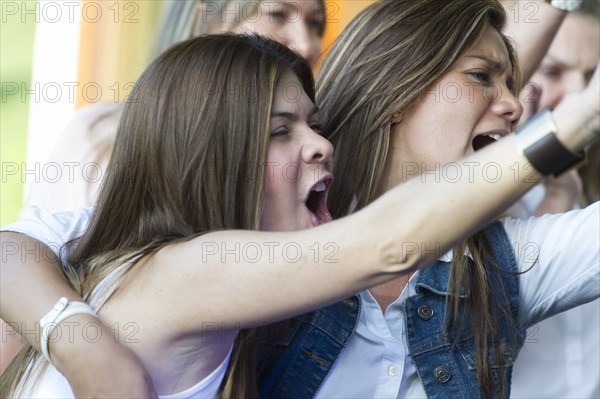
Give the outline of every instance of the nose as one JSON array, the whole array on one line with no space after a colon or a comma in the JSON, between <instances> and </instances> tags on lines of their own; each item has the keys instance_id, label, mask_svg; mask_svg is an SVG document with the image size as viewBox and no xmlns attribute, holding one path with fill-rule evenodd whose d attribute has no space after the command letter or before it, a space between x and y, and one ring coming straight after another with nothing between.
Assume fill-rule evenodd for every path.
<instances>
[{"instance_id":1,"label":"nose","mask_svg":"<svg viewBox=\"0 0 600 399\"><path fill-rule=\"evenodd\" d=\"M523 107L517 97L509 90L505 87L502 91L499 98L492 104L492 109L494 113L507 121L513 129L516 127L523 113Z\"/></svg>"},{"instance_id":2,"label":"nose","mask_svg":"<svg viewBox=\"0 0 600 399\"><path fill-rule=\"evenodd\" d=\"M312 32L302 20L294 23L289 23L289 28L283 33L282 42L306 59L313 68L315 66L320 56L322 47L320 38Z\"/></svg>"},{"instance_id":3,"label":"nose","mask_svg":"<svg viewBox=\"0 0 600 399\"><path fill-rule=\"evenodd\" d=\"M333 145L328 140L308 127L309 131L305 137L302 150L302 158L305 163L310 164L314 164L316 163L324 165L330 171L333 153Z\"/></svg>"},{"instance_id":4,"label":"nose","mask_svg":"<svg viewBox=\"0 0 600 399\"><path fill-rule=\"evenodd\" d=\"M560 103L565 96L571 93L581 91L587 86L588 80L582 71L569 71L562 74L559 81L548 84L544 87L544 106L555 107Z\"/></svg>"}]
</instances>

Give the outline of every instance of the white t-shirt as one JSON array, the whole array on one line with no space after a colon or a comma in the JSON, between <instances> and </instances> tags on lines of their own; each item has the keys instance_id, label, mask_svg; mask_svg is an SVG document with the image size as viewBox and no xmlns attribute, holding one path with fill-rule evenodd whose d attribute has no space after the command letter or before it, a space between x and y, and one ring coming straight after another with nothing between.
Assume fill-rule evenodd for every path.
<instances>
[{"instance_id":1,"label":"white t-shirt","mask_svg":"<svg viewBox=\"0 0 600 399\"><path fill-rule=\"evenodd\" d=\"M53 366L49 365L36 385L32 389L28 389L18 397L52 399L65 399L76 398L66 378ZM166 395L159 395L159 399L212 399L216 398L222 381L225 375L231 354L231 349L230 352L219 366L210 374L193 386L183 391ZM44 359L39 361L45 362Z\"/></svg>"},{"instance_id":2,"label":"white t-shirt","mask_svg":"<svg viewBox=\"0 0 600 399\"><path fill-rule=\"evenodd\" d=\"M62 260L66 260L67 253L60 250L64 243L81 235L84 231L89 221L93 208L84 208L69 212L52 215L37 207L32 206L26 208L20 221L1 229L26 234L48 245L57 255L60 253ZM75 398L67 379L53 366L49 364L38 382L32 387L28 386L25 391L20 393L18 397L39 398ZM183 391L167 395L160 395L159 398L166 399L188 399L196 398L209 399L216 398L222 381L225 375L233 347L223 361L207 376L197 383ZM93 292L100 294L111 278L118 274L119 268L117 268L99 283ZM99 306L92 300L89 305L98 312ZM36 368L47 361L41 357L36 364Z\"/></svg>"}]
</instances>

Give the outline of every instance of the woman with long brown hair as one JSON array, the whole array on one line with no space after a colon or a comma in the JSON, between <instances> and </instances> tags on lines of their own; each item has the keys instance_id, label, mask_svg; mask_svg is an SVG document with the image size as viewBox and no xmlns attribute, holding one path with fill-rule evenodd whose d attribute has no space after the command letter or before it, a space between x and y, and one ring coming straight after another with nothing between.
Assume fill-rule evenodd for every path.
<instances>
[{"instance_id":1,"label":"woman with long brown hair","mask_svg":"<svg viewBox=\"0 0 600 399\"><path fill-rule=\"evenodd\" d=\"M260 34L286 45L307 59L314 68L322 50L321 40L325 29L325 5L323 0L281 1L276 2L243 0L178 0L165 2L163 18L157 30L152 56L157 55L176 43L199 35L229 32ZM51 213L91 206L96 202L114 145L118 123L124 107L124 102L91 104L78 109L46 161L56 165L69 166L69 170L63 169L59 179L28 181L25 215L34 206ZM20 347L19 339L15 339L11 348L5 346L0 358L1 371ZM6 331L7 339L16 338L0 319L0 328ZM100 172L97 176L91 177L84 171L89 167Z\"/></svg>"}]
</instances>

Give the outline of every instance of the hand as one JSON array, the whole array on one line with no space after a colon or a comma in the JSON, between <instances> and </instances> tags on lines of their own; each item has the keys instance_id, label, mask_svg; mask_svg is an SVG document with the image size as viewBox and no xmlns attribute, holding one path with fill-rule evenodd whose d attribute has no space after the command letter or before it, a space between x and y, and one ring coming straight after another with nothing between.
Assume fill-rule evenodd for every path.
<instances>
[{"instance_id":1,"label":"hand","mask_svg":"<svg viewBox=\"0 0 600 399\"><path fill-rule=\"evenodd\" d=\"M89 315L76 315L67 320L82 326L87 326L92 323L100 328L100 339L91 341L85 338L85 334L78 333L78 328L74 328L74 336L67 340L63 339L51 343L50 348L51 359L59 371L67 378L76 397L81 398L157 398L151 377L138 357L130 348L117 342L111 330L101 324L99 320Z\"/></svg>"},{"instance_id":2,"label":"hand","mask_svg":"<svg viewBox=\"0 0 600 399\"><path fill-rule=\"evenodd\" d=\"M600 127L600 63L588 85L583 91L571 93L565 96L561 102L554 110L553 115L554 121L557 127L557 137L565 147L574 153L579 153L588 146L600 140L600 136L596 128Z\"/></svg>"}]
</instances>

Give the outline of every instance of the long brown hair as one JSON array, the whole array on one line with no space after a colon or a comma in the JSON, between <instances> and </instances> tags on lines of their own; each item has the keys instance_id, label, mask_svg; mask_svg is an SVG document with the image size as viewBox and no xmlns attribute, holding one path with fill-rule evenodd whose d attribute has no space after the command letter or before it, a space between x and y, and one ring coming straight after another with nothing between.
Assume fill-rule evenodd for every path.
<instances>
[{"instance_id":1,"label":"long brown hair","mask_svg":"<svg viewBox=\"0 0 600 399\"><path fill-rule=\"evenodd\" d=\"M269 139L269 123L275 85L284 72L290 70L297 76L309 98L314 101L314 81L310 67L305 60L281 44L258 36L216 35L196 38L175 45L150 64L138 80L129 103L125 107L106 178L88 228L76 245L64 272L77 292L88 301L96 300L89 295L100 281L120 265L141 255L148 255L173 242L215 230L238 229L259 230L263 192L263 173ZM235 343L222 393L225 398L256 397L254 330L241 330ZM13 394L18 383L28 376L26 368L40 357L29 347L10 367L4 376L0 391L3 398ZM134 261L119 271L124 274L135 265ZM118 289L117 282L108 296Z\"/></svg>"},{"instance_id":2,"label":"long brown hair","mask_svg":"<svg viewBox=\"0 0 600 399\"><path fill-rule=\"evenodd\" d=\"M349 212L353 203L359 209L369 204L378 196L385 167L390 155L391 127L393 117L402 117L425 90L443 76L476 42L488 25L501 33L506 17L501 4L495 0L457 0L451 1L429 0L382 0L367 8L354 19L338 39L324 61L318 75L317 100L325 124L323 135L333 143L336 150L334 156L336 179L329 194L329 206L334 218L342 217ZM493 346L499 365L503 365L499 348L500 338L494 313L498 308L495 299L490 296L483 260L493 259L483 233L478 233L455 248L450 277L451 287L447 325L457 322L461 286L468 288L471 294L465 305L471 312L476 349L478 380L483 397L491 397L496 390L494 378L487 355L489 343ZM515 80L521 81L516 55L508 39L501 34L508 50ZM473 260L472 265L465 253L470 253ZM501 377L500 392L505 392Z\"/></svg>"}]
</instances>

